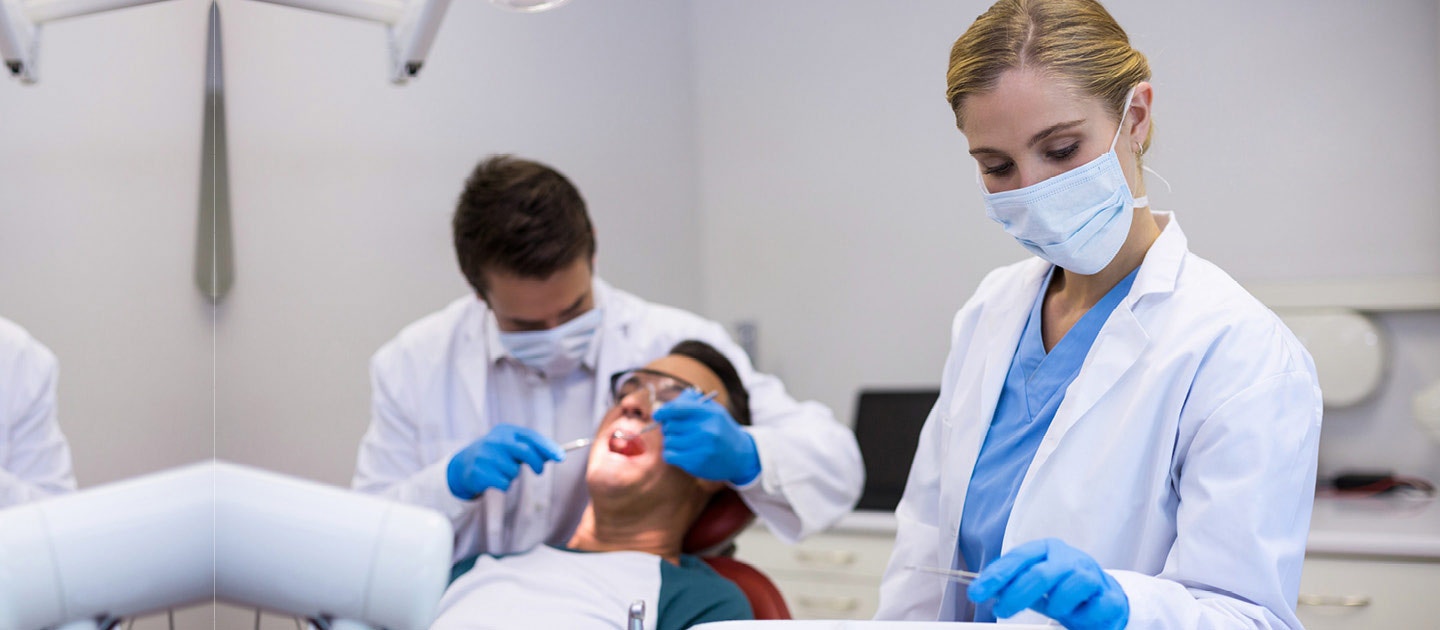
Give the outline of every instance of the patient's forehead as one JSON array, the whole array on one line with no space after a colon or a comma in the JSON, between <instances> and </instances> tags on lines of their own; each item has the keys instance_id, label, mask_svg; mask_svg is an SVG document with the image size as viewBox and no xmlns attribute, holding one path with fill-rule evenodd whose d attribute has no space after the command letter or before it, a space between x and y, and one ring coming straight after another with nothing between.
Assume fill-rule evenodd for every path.
<instances>
[{"instance_id":1,"label":"patient's forehead","mask_svg":"<svg viewBox=\"0 0 1440 630\"><path fill-rule=\"evenodd\" d=\"M703 392L718 392L716 399L722 405L728 407L730 403L728 394L718 376L698 361L689 357L678 355L667 355L650 363L646 367L650 369L666 373L684 380L695 386Z\"/></svg>"}]
</instances>

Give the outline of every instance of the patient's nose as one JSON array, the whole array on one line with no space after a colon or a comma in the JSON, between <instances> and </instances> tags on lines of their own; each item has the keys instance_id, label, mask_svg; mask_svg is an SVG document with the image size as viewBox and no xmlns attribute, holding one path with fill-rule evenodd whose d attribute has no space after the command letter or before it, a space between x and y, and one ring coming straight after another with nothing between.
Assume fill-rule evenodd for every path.
<instances>
[{"instance_id":1,"label":"patient's nose","mask_svg":"<svg viewBox=\"0 0 1440 630\"><path fill-rule=\"evenodd\" d=\"M622 417L636 419L644 419L648 417L650 408L650 396L648 390L640 388L626 396L621 400L619 405Z\"/></svg>"}]
</instances>

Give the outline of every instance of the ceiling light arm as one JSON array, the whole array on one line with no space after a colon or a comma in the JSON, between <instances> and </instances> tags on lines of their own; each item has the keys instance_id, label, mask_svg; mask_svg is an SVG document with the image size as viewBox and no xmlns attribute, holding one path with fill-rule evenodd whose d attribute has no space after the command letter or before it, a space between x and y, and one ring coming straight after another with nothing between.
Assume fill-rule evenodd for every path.
<instances>
[{"instance_id":1,"label":"ceiling light arm","mask_svg":"<svg viewBox=\"0 0 1440 630\"><path fill-rule=\"evenodd\" d=\"M11 74L17 77L24 83L32 84L39 80L37 66L41 26L54 21L153 3L162 0L29 0L0 0L0 57Z\"/></svg>"},{"instance_id":2,"label":"ceiling light arm","mask_svg":"<svg viewBox=\"0 0 1440 630\"><path fill-rule=\"evenodd\" d=\"M437 34L450 0L259 0L266 2L380 23L387 27L391 65L391 81L402 85L418 75Z\"/></svg>"}]
</instances>

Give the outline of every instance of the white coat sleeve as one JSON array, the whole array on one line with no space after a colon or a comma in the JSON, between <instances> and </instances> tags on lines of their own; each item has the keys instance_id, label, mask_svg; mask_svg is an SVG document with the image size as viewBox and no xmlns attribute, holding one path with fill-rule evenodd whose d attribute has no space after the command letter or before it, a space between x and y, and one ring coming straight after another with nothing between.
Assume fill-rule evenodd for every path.
<instances>
[{"instance_id":1,"label":"white coat sleeve","mask_svg":"<svg viewBox=\"0 0 1440 630\"><path fill-rule=\"evenodd\" d=\"M416 414L403 396L405 375L395 368L400 365L395 348L384 348L371 361L372 413L370 424L360 444L352 487L358 491L436 510L447 516L456 530L479 509L480 501L462 501L450 493L447 478L448 456L434 462L427 462L422 452Z\"/></svg>"},{"instance_id":2,"label":"white coat sleeve","mask_svg":"<svg viewBox=\"0 0 1440 630\"><path fill-rule=\"evenodd\" d=\"M951 323L950 350L940 379L941 391L936 403L923 425L905 489L895 511L897 527L894 549L881 583L880 599L874 620L936 621L941 613L947 580L907 568L912 566L950 568L957 531L942 531L945 527L941 512L946 446L951 436L947 435L947 415L955 395L959 370L968 353L969 343L981 311L973 297L955 316ZM997 273L993 272L982 281L975 294L982 295ZM972 461L951 465L973 465Z\"/></svg>"},{"instance_id":3,"label":"white coat sleeve","mask_svg":"<svg viewBox=\"0 0 1440 630\"><path fill-rule=\"evenodd\" d=\"M1313 501L1322 405L1313 371L1284 372L1263 379L1225 401L1201 423L1186 451L1177 483L1180 500L1176 519L1176 539L1161 575L1154 577L1127 571L1110 571L1129 597L1131 628L1301 628L1294 612Z\"/></svg>"},{"instance_id":4,"label":"white coat sleeve","mask_svg":"<svg viewBox=\"0 0 1440 630\"><path fill-rule=\"evenodd\" d=\"M8 455L0 468L0 509L75 490L76 484L73 474L69 447L59 427L56 415L56 386L58 378L58 365L53 354L33 341L18 353L10 382L0 386L12 389L7 409L1 410L7 416L0 419L0 428L5 431L4 440L9 444Z\"/></svg>"},{"instance_id":5,"label":"white coat sleeve","mask_svg":"<svg viewBox=\"0 0 1440 630\"><path fill-rule=\"evenodd\" d=\"M827 407L815 401L798 402L789 395L778 378L756 371L744 351L732 341L721 325L711 322L698 337L726 355L734 365L749 394L752 424L747 430L754 439L761 464L761 473L757 479L737 489L742 498L777 537L792 543L827 528L851 511L858 500L864 483L864 470L858 445L852 431L838 421Z\"/></svg>"},{"instance_id":6,"label":"white coat sleeve","mask_svg":"<svg viewBox=\"0 0 1440 630\"><path fill-rule=\"evenodd\" d=\"M897 527L894 549L881 583L879 604L874 620L935 621L941 606L946 581L932 575L907 569L911 566L949 568L949 562L939 562L937 550L947 547L941 543L940 492L940 461L943 442L941 429L943 425L942 409L948 407L947 396L941 396L924 424L918 441L916 453L904 492L895 512Z\"/></svg>"}]
</instances>

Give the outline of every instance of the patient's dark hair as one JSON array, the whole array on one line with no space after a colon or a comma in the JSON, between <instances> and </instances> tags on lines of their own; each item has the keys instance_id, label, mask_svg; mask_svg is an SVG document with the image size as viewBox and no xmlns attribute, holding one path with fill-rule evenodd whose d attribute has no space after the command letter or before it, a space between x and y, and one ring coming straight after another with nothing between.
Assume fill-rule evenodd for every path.
<instances>
[{"instance_id":1,"label":"patient's dark hair","mask_svg":"<svg viewBox=\"0 0 1440 630\"><path fill-rule=\"evenodd\" d=\"M524 278L543 279L583 258L588 262L595 254L596 246L592 224L580 193L566 177L547 165L506 155L495 155L482 160L471 173L459 198L452 222L454 244L460 268L470 285L483 297L486 293L485 275L487 271L508 273Z\"/></svg>"},{"instance_id":2,"label":"patient's dark hair","mask_svg":"<svg viewBox=\"0 0 1440 630\"><path fill-rule=\"evenodd\" d=\"M701 363L718 377L725 389L731 403L729 411L739 424L748 426L752 424L748 393L734 366L726 356L707 343L696 340L687 340L681 342L672 348L669 354L687 357Z\"/></svg>"}]
</instances>

